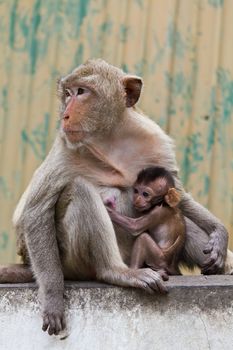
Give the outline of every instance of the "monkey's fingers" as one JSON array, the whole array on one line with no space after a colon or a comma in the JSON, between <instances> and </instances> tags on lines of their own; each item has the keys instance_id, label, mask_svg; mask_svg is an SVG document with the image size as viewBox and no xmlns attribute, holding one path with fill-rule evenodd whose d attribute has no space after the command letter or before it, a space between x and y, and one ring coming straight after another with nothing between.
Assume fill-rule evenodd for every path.
<instances>
[{"instance_id":1,"label":"monkey's fingers","mask_svg":"<svg viewBox=\"0 0 233 350\"><path fill-rule=\"evenodd\" d=\"M153 269L148 268L144 268L144 269L135 270L141 275L140 278L141 282L139 281L138 287L140 287L151 294L157 292L164 294L168 292L168 290L166 286L164 284L158 272L151 270Z\"/></svg>"},{"instance_id":2,"label":"monkey's fingers","mask_svg":"<svg viewBox=\"0 0 233 350\"><path fill-rule=\"evenodd\" d=\"M49 320L48 316L44 316L43 321L42 329L43 331L47 331L49 324Z\"/></svg>"},{"instance_id":3,"label":"monkey's fingers","mask_svg":"<svg viewBox=\"0 0 233 350\"><path fill-rule=\"evenodd\" d=\"M218 274L223 272L224 264L224 259L222 255L217 252L218 251L213 250L209 257L204 263L201 269L201 272L204 274Z\"/></svg>"},{"instance_id":4,"label":"monkey's fingers","mask_svg":"<svg viewBox=\"0 0 233 350\"><path fill-rule=\"evenodd\" d=\"M54 317L49 316L49 321L48 334L51 335L55 334L56 330L56 323Z\"/></svg>"},{"instance_id":5,"label":"monkey's fingers","mask_svg":"<svg viewBox=\"0 0 233 350\"><path fill-rule=\"evenodd\" d=\"M42 330L44 331L48 331L48 334L51 335L58 335L60 331L64 330L66 325L65 324L64 316L59 313L47 313L43 318L43 323Z\"/></svg>"},{"instance_id":6,"label":"monkey's fingers","mask_svg":"<svg viewBox=\"0 0 233 350\"><path fill-rule=\"evenodd\" d=\"M156 279L158 280L154 281L155 282L151 284L151 288L156 292L159 292L160 294L164 294L168 293L168 291L167 287L166 287L161 279Z\"/></svg>"},{"instance_id":7,"label":"monkey's fingers","mask_svg":"<svg viewBox=\"0 0 233 350\"><path fill-rule=\"evenodd\" d=\"M204 254L208 254L212 252L214 247L214 243L215 244L213 239L211 239L208 243L203 251Z\"/></svg>"},{"instance_id":8,"label":"monkey's fingers","mask_svg":"<svg viewBox=\"0 0 233 350\"><path fill-rule=\"evenodd\" d=\"M207 259L206 260L203 264L201 268L202 273L205 274L213 274L214 269L215 270L214 266L215 266L216 259L213 257L211 257Z\"/></svg>"},{"instance_id":9,"label":"monkey's fingers","mask_svg":"<svg viewBox=\"0 0 233 350\"><path fill-rule=\"evenodd\" d=\"M163 294L167 294L168 292L168 288L162 283L164 282L157 280L159 281L154 281L154 283L147 284L147 283L144 284L144 288L147 293L151 294L158 293Z\"/></svg>"},{"instance_id":10,"label":"monkey's fingers","mask_svg":"<svg viewBox=\"0 0 233 350\"><path fill-rule=\"evenodd\" d=\"M203 251L204 254L208 254L212 252L213 248L214 247L206 247Z\"/></svg>"},{"instance_id":11,"label":"monkey's fingers","mask_svg":"<svg viewBox=\"0 0 233 350\"><path fill-rule=\"evenodd\" d=\"M157 283L157 287L158 291L162 294L167 294L168 292L168 288L161 282L163 281L158 281Z\"/></svg>"},{"instance_id":12,"label":"monkey's fingers","mask_svg":"<svg viewBox=\"0 0 233 350\"><path fill-rule=\"evenodd\" d=\"M154 287L153 289L152 286L146 283L144 283L140 285L140 289L141 288L146 292L152 295L155 293ZM158 291L157 289L156 291Z\"/></svg>"},{"instance_id":13,"label":"monkey's fingers","mask_svg":"<svg viewBox=\"0 0 233 350\"><path fill-rule=\"evenodd\" d=\"M113 213L114 209L113 211L113 207L112 209L109 205L108 207L105 203L105 206L106 208L109 213Z\"/></svg>"},{"instance_id":14,"label":"monkey's fingers","mask_svg":"<svg viewBox=\"0 0 233 350\"><path fill-rule=\"evenodd\" d=\"M222 268L222 263L223 265L226 257L227 247L226 243L228 238L228 234L226 230L222 227L220 227L212 232L210 235L210 239L205 248L203 251L205 254L209 254L214 255L217 253L217 255L219 258L218 262L220 263L220 268Z\"/></svg>"},{"instance_id":15,"label":"monkey's fingers","mask_svg":"<svg viewBox=\"0 0 233 350\"><path fill-rule=\"evenodd\" d=\"M203 274L218 274L223 272L224 266L225 261L224 250L221 246L221 243L218 235L217 232L213 232L210 236L211 238L203 251L205 254L209 254L209 256L206 261L205 261L201 270Z\"/></svg>"},{"instance_id":16,"label":"monkey's fingers","mask_svg":"<svg viewBox=\"0 0 233 350\"><path fill-rule=\"evenodd\" d=\"M159 270L158 272L161 277L163 280L164 281L168 281L169 279L169 277L166 271L164 270Z\"/></svg>"}]
</instances>

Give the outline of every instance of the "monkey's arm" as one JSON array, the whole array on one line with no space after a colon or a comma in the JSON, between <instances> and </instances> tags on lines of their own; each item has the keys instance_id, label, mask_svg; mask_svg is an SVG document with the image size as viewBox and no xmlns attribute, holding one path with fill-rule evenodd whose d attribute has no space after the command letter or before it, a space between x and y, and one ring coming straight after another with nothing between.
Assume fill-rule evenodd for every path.
<instances>
[{"instance_id":1,"label":"monkey's arm","mask_svg":"<svg viewBox=\"0 0 233 350\"><path fill-rule=\"evenodd\" d=\"M55 173L53 167L53 161L48 158L36 172L33 177L28 189L19 203L14 216L14 223L17 230L23 230L25 234L27 248L29 252L30 262L37 281L39 285L42 300L43 322L43 330L48 329L49 334L54 334L59 332L64 326L63 286L64 281L58 249L56 237L54 218L55 206L59 193L60 184L55 182Z\"/></svg>"},{"instance_id":2,"label":"monkey's arm","mask_svg":"<svg viewBox=\"0 0 233 350\"><path fill-rule=\"evenodd\" d=\"M227 252L228 236L228 232L220 221L205 208L194 200L188 193L184 193L182 199L180 203L180 207L184 216L188 217L190 219L197 225L201 228L210 236L210 240L203 251L205 254L209 254L209 256L206 260L202 269L202 273L209 274L219 273L223 270Z\"/></svg>"},{"instance_id":3,"label":"monkey's arm","mask_svg":"<svg viewBox=\"0 0 233 350\"><path fill-rule=\"evenodd\" d=\"M123 215L108 207L107 208L108 212L112 221L120 226L125 229L134 236L138 236L139 235L143 232L148 231L151 227L152 225L155 226L159 225L166 215L164 209L163 211L161 207L156 207L148 213L141 216L142 217L134 218L128 217Z\"/></svg>"}]
</instances>

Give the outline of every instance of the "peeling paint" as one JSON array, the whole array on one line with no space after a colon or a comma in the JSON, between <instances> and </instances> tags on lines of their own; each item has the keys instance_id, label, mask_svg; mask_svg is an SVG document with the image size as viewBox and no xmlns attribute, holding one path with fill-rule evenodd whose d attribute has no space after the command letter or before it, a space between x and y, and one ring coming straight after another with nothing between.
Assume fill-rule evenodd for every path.
<instances>
[{"instance_id":1,"label":"peeling paint","mask_svg":"<svg viewBox=\"0 0 233 350\"><path fill-rule=\"evenodd\" d=\"M0 146L4 173L0 175L1 215L0 232L8 232L10 238L6 249L1 251L0 260L4 261L8 257L12 257L14 237L8 213L13 212L16 199L23 190L34 169L41 163L50 147L56 126L58 106L56 99L56 80L70 71L88 58L101 57L120 67L126 72L143 76L144 88L139 107L175 138L178 163L187 191L191 189L194 197L203 204L208 203L209 209L214 212L227 227L230 233L230 247L233 243L232 212L232 195L233 147L232 138L233 116L233 67L231 63L232 51L231 38L233 34L232 23L233 1L216 0L196 1L159 1L134 0L123 6L110 0L48 0L20 0L0 1L0 68L1 72L0 101L0 125L1 135ZM15 162L5 162L6 159L12 159L12 155L19 159ZM20 140L20 144L12 144L12 140ZM138 36L140 30L140 44Z\"/></svg>"},{"instance_id":2,"label":"peeling paint","mask_svg":"<svg viewBox=\"0 0 233 350\"><path fill-rule=\"evenodd\" d=\"M11 199L13 195L13 194L10 188L9 187L8 182L6 178L2 176L0 176L0 193L4 196L4 200L7 199Z\"/></svg>"},{"instance_id":3,"label":"peeling paint","mask_svg":"<svg viewBox=\"0 0 233 350\"><path fill-rule=\"evenodd\" d=\"M38 158L42 160L46 157L46 153L47 139L48 133L49 127L48 129L49 123L49 115L47 112L44 117L44 121L35 128L30 133L25 129L22 130L21 135L23 146L23 148L28 145L29 145L34 154L36 158Z\"/></svg>"},{"instance_id":4,"label":"peeling paint","mask_svg":"<svg viewBox=\"0 0 233 350\"><path fill-rule=\"evenodd\" d=\"M190 173L195 173L198 169L200 162L204 160L203 153L203 147L200 133L196 133L189 136L188 135L187 142L188 140L187 145L184 152L183 159L181 164L182 168L182 180L186 186L188 181Z\"/></svg>"},{"instance_id":5,"label":"peeling paint","mask_svg":"<svg viewBox=\"0 0 233 350\"><path fill-rule=\"evenodd\" d=\"M208 0L208 3L212 6L216 8L222 7L224 4L224 0Z\"/></svg>"},{"instance_id":6,"label":"peeling paint","mask_svg":"<svg viewBox=\"0 0 233 350\"><path fill-rule=\"evenodd\" d=\"M9 243L9 236L7 232L5 231L4 231L0 233L0 251L5 250L7 247Z\"/></svg>"}]
</instances>

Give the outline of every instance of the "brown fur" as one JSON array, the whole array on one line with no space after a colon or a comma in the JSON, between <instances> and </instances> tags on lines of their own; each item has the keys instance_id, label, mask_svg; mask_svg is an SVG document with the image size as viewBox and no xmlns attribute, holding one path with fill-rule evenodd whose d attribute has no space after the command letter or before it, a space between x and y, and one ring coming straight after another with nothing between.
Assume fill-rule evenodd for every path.
<instances>
[{"instance_id":1,"label":"brown fur","mask_svg":"<svg viewBox=\"0 0 233 350\"><path fill-rule=\"evenodd\" d=\"M154 167L142 170L145 177L148 173L153 173L154 178L148 183L140 176L140 184L137 180L133 186L134 190L133 204L137 214L137 218L131 218L118 213L112 209L108 199L106 202L110 216L114 223L119 225L133 235L138 237L135 241L133 246L130 266L133 268L140 268L146 265L159 272L162 276L166 276L166 273L173 275L181 274L178 266L181 256L181 252L185 242L185 222L181 211L178 207L180 200L180 196L176 189L169 186L169 178L170 174L164 169L161 170L164 172L163 177L158 173L162 168Z\"/></svg>"}]
</instances>

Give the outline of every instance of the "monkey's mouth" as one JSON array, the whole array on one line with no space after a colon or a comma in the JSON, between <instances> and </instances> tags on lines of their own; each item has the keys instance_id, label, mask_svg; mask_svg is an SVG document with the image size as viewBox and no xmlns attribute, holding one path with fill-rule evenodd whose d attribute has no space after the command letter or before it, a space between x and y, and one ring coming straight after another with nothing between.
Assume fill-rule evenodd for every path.
<instances>
[{"instance_id":1,"label":"monkey's mouth","mask_svg":"<svg viewBox=\"0 0 233 350\"><path fill-rule=\"evenodd\" d=\"M69 140L69 141L73 143L73 142L77 142L83 140L86 136L86 132L82 130L76 130L65 127L66 128L62 128L63 131L66 136Z\"/></svg>"},{"instance_id":2,"label":"monkey's mouth","mask_svg":"<svg viewBox=\"0 0 233 350\"><path fill-rule=\"evenodd\" d=\"M68 134L72 134L83 133L83 131L81 130L76 130L64 127L63 130L64 132Z\"/></svg>"},{"instance_id":3,"label":"monkey's mouth","mask_svg":"<svg viewBox=\"0 0 233 350\"><path fill-rule=\"evenodd\" d=\"M137 205L134 206L137 211L141 212L148 211L146 210L150 209L151 206L147 205L143 206L135 206Z\"/></svg>"}]
</instances>

